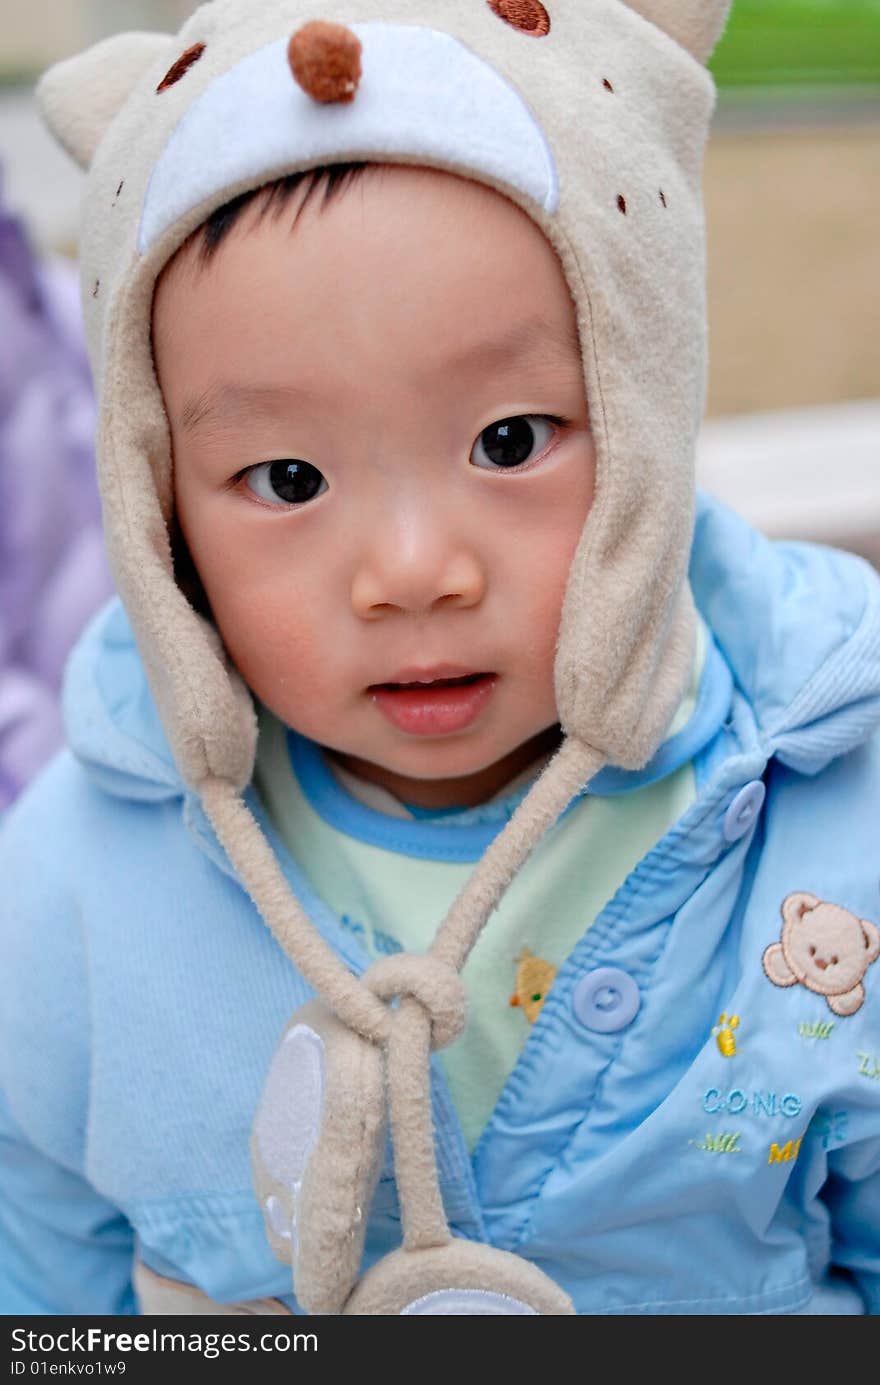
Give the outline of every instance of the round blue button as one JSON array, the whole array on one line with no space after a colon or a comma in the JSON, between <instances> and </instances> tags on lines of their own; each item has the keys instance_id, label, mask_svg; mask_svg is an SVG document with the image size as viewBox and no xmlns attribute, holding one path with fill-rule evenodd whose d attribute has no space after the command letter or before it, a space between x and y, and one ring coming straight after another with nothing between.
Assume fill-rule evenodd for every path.
<instances>
[{"instance_id":1,"label":"round blue button","mask_svg":"<svg viewBox=\"0 0 880 1385\"><path fill-rule=\"evenodd\" d=\"M632 1022L640 1007L640 993L637 984L629 974L617 968L603 967L587 973L575 986L572 997L572 1004L575 1016L586 1027L599 1033L610 1033L623 1029Z\"/></svg>"},{"instance_id":2,"label":"round blue button","mask_svg":"<svg viewBox=\"0 0 880 1385\"><path fill-rule=\"evenodd\" d=\"M749 830L761 809L765 798L766 791L763 782L757 780L747 783L734 797L725 814L722 831L726 841L732 843L738 840Z\"/></svg>"}]
</instances>

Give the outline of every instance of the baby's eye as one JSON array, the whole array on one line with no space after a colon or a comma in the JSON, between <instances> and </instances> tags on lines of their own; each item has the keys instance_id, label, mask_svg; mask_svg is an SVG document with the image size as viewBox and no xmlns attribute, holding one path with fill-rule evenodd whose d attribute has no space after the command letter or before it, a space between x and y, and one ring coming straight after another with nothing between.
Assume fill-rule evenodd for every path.
<instances>
[{"instance_id":1,"label":"baby's eye","mask_svg":"<svg viewBox=\"0 0 880 1385\"><path fill-rule=\"evenodd\" d=\"M284 459L253 466L247 473L245 478L247 486L261 499L276 505L302 505L328 489L326 480L321 472L310 463L300 460Z\"/></svg>"},{"instance_id":2,"label":"baby's eye","mask_svg":"<svg viewBox=\"0 0 880 1385\"><path fill-rule=\"evenodd\" d=\"M480 433L470 454L473 464L484 469L511 469L521 466L543 450L552 437L556 421L545 417L529 415L507 418L491 424Z\"/></svg>"}]
</instances>

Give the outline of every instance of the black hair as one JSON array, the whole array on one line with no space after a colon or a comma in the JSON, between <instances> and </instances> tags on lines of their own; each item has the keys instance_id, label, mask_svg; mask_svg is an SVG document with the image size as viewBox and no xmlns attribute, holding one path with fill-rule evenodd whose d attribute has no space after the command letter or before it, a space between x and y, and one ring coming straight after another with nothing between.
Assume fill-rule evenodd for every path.
<instances>
[{"instance_id":1,"label":"black hair","mask_svg":"<svg viewBox=\"0 0 880 1385\"><path fill-rule=\"evenodd\" d=\"M298 172L246 191L217 208L194 233L194 238L200 240L199 259L202 264L209 263L224 240L249 206L262 198L258 219L262 221L270 212L277 218L281 214L301 185L305 184L305 194L296 212L294 224L310 199L323 186L322 208L346 188L369 166L364 162L347 162L331 165L324 165Z\"/></svg>"}]
</instances>

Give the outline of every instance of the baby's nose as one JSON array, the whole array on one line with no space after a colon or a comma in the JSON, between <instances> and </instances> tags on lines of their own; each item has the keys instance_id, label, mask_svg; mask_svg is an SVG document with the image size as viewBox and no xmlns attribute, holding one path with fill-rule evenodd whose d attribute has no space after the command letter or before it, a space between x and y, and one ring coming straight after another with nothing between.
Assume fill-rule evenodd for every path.
<instances>
[{"instance_id":1,"label":"baby's nose","mask_svg":"<svg viewBox=\"0 0 880 1385\"><path fill-rule=\"evenodd\" d=\"M288 59L294 79L307 94L319 103L351 102L354 98L361 75L361 43L355 34L345 25L316 20L307 23L294 33L288 44Z\"/></svg>"},{"instance_id":2,"label":"baby's nose","mask_svg":"<svg viewBox=\"0 0 880 1385\"><path fill-rule=\"evenodd\" d=\"M419 616L444 608L468 608L478 605L485 593L486 580L483 568L474 554L466 552L448 553L442 557L425 553L419 556L408 554L397 546L383 557L377 554L358 565L352 582L351 599L353 610L364 620L374 620L395 612Z\"/></svg>"}]
</instances>

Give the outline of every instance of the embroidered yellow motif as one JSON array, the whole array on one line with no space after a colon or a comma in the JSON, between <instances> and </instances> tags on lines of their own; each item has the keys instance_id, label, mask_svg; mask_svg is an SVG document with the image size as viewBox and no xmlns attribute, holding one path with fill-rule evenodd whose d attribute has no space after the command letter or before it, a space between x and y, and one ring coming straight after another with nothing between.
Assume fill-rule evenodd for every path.
<instances>
[{"instance_id":1,"label":"embroidered yellow motif","mask_svg":"<svg viewBox=\"0 0 880 1385\"><path fill-rule=\"evenodd\" d=\"M768 1156L768 1164L795 1161L800 1151L803 1135L795 1141L789 1140L781 1147L775 1142L771 1143Z\"/></svg>"},{"instance_id":2,"label":"embroidered yellow motif","mask_svg":"<svg viewBox=\"0 0 880 1385\"><path fill-rule=\"evenodd\" d=\"M557 968L550 963L537 957L527 948L523 948L516 958L517 968L515 989L509 1000L510 1006L520 1006L530 1023L534 1023L543 1005L544 1001L557 972Z\"/></svg>"},{"instance_id":3,"label":"embroidered yellow motif","mask_svg":"<svg viewBox=\"0 0 880 1385\"><path fill-rule=\"evenodd\" d=\"M723 1056L730 1058L736 1054L736 1044L733 1031L740 1025L740 1017L736 1015L728 1016L723 1012L719 1017L718 1025L714 1026L712 1032L715 1036L718 1047Z\"/></svg>"}]
</instances>

